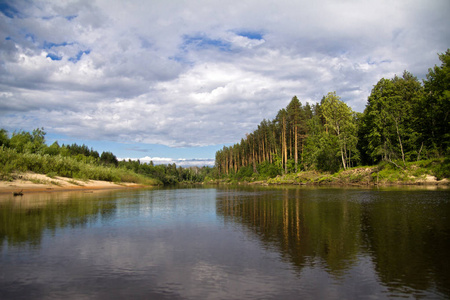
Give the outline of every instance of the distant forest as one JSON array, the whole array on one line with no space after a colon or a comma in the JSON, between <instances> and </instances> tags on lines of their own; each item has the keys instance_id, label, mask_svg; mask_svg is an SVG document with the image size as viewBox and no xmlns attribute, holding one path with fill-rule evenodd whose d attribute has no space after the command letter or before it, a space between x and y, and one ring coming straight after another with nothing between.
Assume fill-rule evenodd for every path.
<instances>
[{"instance_id":1,"label":"distant forest","mask_svg":"<svg viewBox=\"0 0 450 300\"><path fill-rule=\"evenodd\" d=\"M404 71L402 76L389 79L381 78L372 90L363 113L354 112L335 92L330 92L314 105L307 103L303 105L295 95L285 109L281 109L273 120L263 120L255 131L242 138L240 143L224 148L216 153L216 166L218 174L223 177L234 175L241 179L256 174L260 177L270 177L305 170L314 170L334 172L361 165L374 165L384 161L399 168L405 167L407 162L436 158L448 157L450 153L450 49L438 56L442 64L431 68L422 83L411 73Z\"/></svg>"}]
</instances>

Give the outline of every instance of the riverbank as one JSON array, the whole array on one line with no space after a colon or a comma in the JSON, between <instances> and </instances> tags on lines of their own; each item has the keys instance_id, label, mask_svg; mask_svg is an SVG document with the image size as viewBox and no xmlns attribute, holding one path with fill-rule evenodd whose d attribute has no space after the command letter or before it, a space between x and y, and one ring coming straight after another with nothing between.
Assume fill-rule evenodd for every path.
<instances>
[{"instance_id":1,"label":"riverbank","mask_svg":"<svg viewBox=\"0 0 450 300\"><path fill-rule=\"evenodd\" d=\"M327 172L321 172L313 170L287 174L267 179L249 178L245 180L235 180L225 179L217 180L213 183L233 184L237 183L241 184L256 185L322 185L345 186L380 186L403 185L425 185L450 186L450 181L446 178L439 178L435 176L429 168L425 168L416 164L409 166L405 169L395 169L387 166L379 167L381 166L359 167L340 171L334 174Z\"/></svg>"},{"instance_id":2,"label":"riverbank","mask_svg":"<svg viewBox=\"0 0 450 300\"><path fill-rule=\"evenodd\" d=\"M343 186L348 185L384 186L395 185L449 185L450 181L446 178L438 180L436 176L425 174L418 176L410 175L403 172L399 172L393 173L389 176L385 176L382 172L378 172L375 168L356 168L351 170L343 171L333 174L325 173L321 173L314 171L303 172L281 176L267 180L265 184L288 184L311 185L339 185Z\"/></svg>"},{"instance_id":3,"label":"riverbank","mask_svg":"<svg viewBox=\"0 0 450 300\"><path fill-rule=\"evenodd\" d=\"M39 192L51 192L62 191L83 190L87 191L92 190L119 189L134 188L147 187L145 185L127 182L121 182L119 183L95 180L83 180L57 176L53 177L46 176L46 175L28 172L21 174L16 174L14 180L10 181L0 181L0 194L14 193L18 193L22 191L22 193Z\"/></svg>"}]
</instances>

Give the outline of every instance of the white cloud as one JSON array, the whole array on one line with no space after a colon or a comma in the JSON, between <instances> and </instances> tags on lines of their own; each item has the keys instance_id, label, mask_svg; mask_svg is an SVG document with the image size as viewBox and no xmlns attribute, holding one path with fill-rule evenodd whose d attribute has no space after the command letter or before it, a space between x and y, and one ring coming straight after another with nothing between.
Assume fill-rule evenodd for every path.
<instances>
[{"instance_id":1,"label":"white cloud","mask_svg":"<svg viewBox=\"0 0 450 300\"><path fill-rule=\"evenodd\" d=\"M12 1L7 3L15 8L16 16L0 13L0 126L8 129L44 127L49 131L79 138L168 145L178 147L213 145L238 142L247 132L252 132L263 118L270 119L296 95L303 103L319 101L327 92L335 91L355 110L362 111L373 85L383 77L388 78L407 70L422 78L429 68L438 62L437 53L445 51L450 39L450 23L446 13L450 8L447 0L423 1L305 1L103 1Z\"/></svg>"}]
</instances>

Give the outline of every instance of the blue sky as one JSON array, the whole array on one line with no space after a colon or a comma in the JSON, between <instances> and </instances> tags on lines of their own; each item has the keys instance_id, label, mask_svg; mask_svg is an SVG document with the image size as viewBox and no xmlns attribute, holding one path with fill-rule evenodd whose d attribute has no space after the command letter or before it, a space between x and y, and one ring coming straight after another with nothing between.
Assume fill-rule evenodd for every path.
<instances>
[{"instance_id":1,"label":"blue sky","mask_svg":"<svg viewBox=\"0 0 450 300\"><path fill-rule=\"evenodd\" d=\"M71 144L75 143L80 145L84 144L100 153L104 151L108 151L112 152L118 157L122 159L138 159L142 162L148 163L151 161L155 164L172 164L174 163L178 166L214 166L214 153L224 145L214 145L199 147L171 147L160 144L130 143L99 140L89 140L74 138L62 135L47 133L46 138L47 144L51 144L57 141L59 145L66 144Z\"/></svg>"},{"instance_id":2,"label":"blue sky","mask_svg":"<svg viewBox=\"0 0 450 300\"><path fill-rule=\"evenodd\" d=\"M111 151L119 157L183 165L212 165L216 150L240 141L246 134L252 132L263 119L273 119L278 110L286 106L295 94L302 103L316 103L329 92L334 91L356 111L363 111L372 87L382 78L390 78L407 70L423 80L430 67L440 63L437 55L450 47L450 2L446 0L378 0L259 1L173 0L131 1L83 0L57 1L0 0L0 126L10 132L44 127L49 142L85 144L99 151Z\"/></svg>"}]
</instances>

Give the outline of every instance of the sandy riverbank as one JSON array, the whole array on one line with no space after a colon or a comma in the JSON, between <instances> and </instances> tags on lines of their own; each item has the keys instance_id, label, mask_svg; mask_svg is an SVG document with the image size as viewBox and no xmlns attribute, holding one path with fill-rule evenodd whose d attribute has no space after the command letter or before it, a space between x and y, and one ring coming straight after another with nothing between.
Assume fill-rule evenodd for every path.
<instances>
[{"instance_id":1,"label":"sandy riverbank","mask_svg":"<svg viewBox=\"0 0 450 300\"><path fill-rule=\"evenodd\" d=\"M23 191L23 193L38 192L51 192L60 191L83 190L120 189L146 187L135 183L117 183L94 180L81 180L70 178L56 176L56 177L51 178L45 175L32 173L25 173L16 176L17 179L10 181L0 181L0 194L13 193Z\"/></svg>"}]
</instances>

